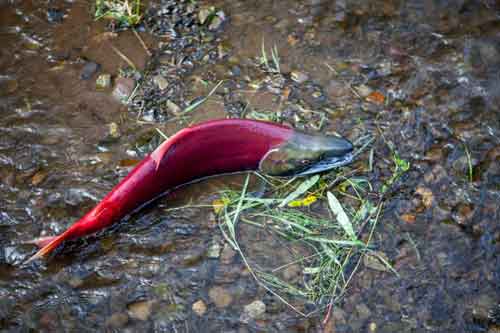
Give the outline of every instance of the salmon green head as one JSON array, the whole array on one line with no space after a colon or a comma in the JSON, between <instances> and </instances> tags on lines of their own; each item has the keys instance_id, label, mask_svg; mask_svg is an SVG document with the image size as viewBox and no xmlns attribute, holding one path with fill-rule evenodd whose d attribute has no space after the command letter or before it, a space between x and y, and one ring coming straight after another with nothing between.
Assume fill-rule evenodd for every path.
<instances>
[{"instance_id":1,"label":"salmon green head","mask_svg":"<svg viewBox=\"0 0 500 333\"><path fill-rule=\"evenodd\" d=\"M345 165L353 161L353 146L351 142L341 137L308 134L300 132L294 132L291 138L281 145L270 150L261 160L259 166L259 171L266 174L274 176L302 176L322 172Z\"/></svg>"}]
</instances>

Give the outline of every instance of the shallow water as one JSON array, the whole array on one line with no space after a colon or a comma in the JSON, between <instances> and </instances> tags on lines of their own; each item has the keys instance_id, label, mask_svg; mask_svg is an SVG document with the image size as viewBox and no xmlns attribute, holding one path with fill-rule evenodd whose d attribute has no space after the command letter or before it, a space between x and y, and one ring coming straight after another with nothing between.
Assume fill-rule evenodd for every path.
<instances>
[{"instance_id":1,"label":"shallow water","mask_svg":"<svg viewBox=\"0 0 500 333\"><path fill-rule=\"evenodd\" d=\"M180 37L173 40L153 24L159 16L151 16L149 26L140 35L154 56L152 61L131 31L110 35L104 22L93 22L88 3L55 1L48 6L33 2L0 2L0 200L0 328L7 331L63 331L126 330L133 331L316 332L497 332L500 322L488 316L500 301L500 233L498 204L500 193L500 9L494 1L406 1L310 1L267 2L219 1L212 3L229 17L222 30L212 33L202 44L194 39L184 44L182 34L193 30L176 27ZM285 123L311 131L338 132L354 140L365 134L376 135L373 181L390 176L392 167L391 144L412 167L391 189L373 242L376 249L385 253L399 275L361 267L343 301L335 307L326 327L320 327L324 312L304 320L253 282L240 259L225 246L211 208L168 209L189 204L209 205L221 188L240 188L242 176L221 177L177 191L102 234L66 244L52 259L27 267L20 264L36 250L25 242L35 237L61 232L106 194L139 158L161 141L153 128L159 127L169 136L190 122L254 112L274 116ZM184 119L177 119L163 104L152 101L141 112L136 98L130 110L115 100L109 90L95 90L95 73L89 81L80 78L86 61L100 63L100 71L116 75L127 62L111 48L111 44L151 76L160 73L172 83L163 94L183 108L194 97L206 94L209 89L199 82L225 80L224 90ZM261 53L263 39L267 50L276 45L280 59L281 74L269 81L254 63ZM259 258L275 254L264 236L243 228L242 243ZM261 318L249 321L242 318L244 306L258 299L266 303L266 312ZM138 96L158 96L158 89L146 81ZM207 252L217 242L224 250L220 258L210 258ZM206 304L206 312L200 317L191 308L200 299ZM66 14L60 21L53 21L49 8ZM289 79L298 73L308 76L302 83ZM172 8L170 0L154 8ZM287 253L280 253L275 261L286 259Z\"/></svg>"}]
</instances>

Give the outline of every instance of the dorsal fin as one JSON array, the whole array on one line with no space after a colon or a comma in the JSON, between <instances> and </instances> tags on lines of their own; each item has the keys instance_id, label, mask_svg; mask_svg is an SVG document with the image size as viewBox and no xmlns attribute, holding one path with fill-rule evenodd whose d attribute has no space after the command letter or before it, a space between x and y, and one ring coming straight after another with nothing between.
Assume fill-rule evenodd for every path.
<instances>
[{"instance_id":1,"label":"dorsal fin","mask_svg":"<svg viewBox=\"0 0 500 333\"><path fill-rule=\"evenodd\" d=\"M171 147L178 142L192 130L188 127L180 131L165 141L157 148L150 154L150 158L155 162L155 171L157 171L159 167L162 160Z\"/></svg>"}]
</instances>

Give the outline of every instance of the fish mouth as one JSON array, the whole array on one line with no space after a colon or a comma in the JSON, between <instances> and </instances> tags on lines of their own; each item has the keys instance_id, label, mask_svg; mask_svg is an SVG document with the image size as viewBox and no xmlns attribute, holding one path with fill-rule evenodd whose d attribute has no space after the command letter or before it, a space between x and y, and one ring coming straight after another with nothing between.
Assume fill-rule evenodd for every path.
<instances>
[{"instance_id":1,"label":"fish mouth","mask_svg":"<svg viewBox=\"0 0 500 333\"><path fill-rule=\"evenodd\" d=\"M327 171L336 168L349 164L353 161L354 157L353 153L349 152L341 156L332 156L326 157L303 170L295 174L295 176L306 176Z\"/></svg>"},{"instance_id":2,"label":"fish mouth","mask_svg":"<svg viewBox=\"0 0 500 333\"><path fill-rule=\"evenodd\" d=\"M310 136L307 138L302 138L302 144L305 146L309 145L312 149L320 152L319 156L315 160L311 159L309 163L301 170L297 170L295 176L305 176L323 172L346 165L352 162L354 158L353 152L354 146L350 141L342 137L332 136Z\"/></svg>"},{"instance_id":3,"label":"fish mouth","mask_svg":"<svg viewBox=\"0 0 500 333\"><path fill-rule=\"evenodd\" d=\"M330 170L350 163L354 159L352 143L345 138L333 136L313 135L300 132L295 132L293 136L284 144L278 147L274 148L264 155L259 164L259 170L264 173L274 176L305 176Z\"/></svg>"}]
</instances>

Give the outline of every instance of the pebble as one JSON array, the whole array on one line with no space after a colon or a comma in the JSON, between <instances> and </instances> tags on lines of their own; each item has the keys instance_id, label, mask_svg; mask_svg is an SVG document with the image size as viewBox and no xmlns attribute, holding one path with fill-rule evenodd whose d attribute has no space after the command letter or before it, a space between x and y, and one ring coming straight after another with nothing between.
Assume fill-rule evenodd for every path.
<instances>
[{"instance_id":1,"label":"pebble","mask_svg":"<svg viewBox=\"0 0 500 333\"><path fill-rule=\"evenodd\" d=\"M285 18L277 22L273 27L279 30L285 30L289 25L290 27L290 21L287 19Z\"/></svg>"},{"instance_id":2,"label":"pebble","mask_svg":"<svg viewBox=\"0 0 500 333\"><path fill-rule=\"evenodd\" d=\"M334 99L339 97L348 95L349 92L345 84L340 81L334 80L330 80L326 88L326 94L327 94L329 98Z\"/></svg>"},{"instance_id":3,"label":"pebble","mask_svg":"<svg viewBox=\"0 0 500 333\"><path fill-rule=\"evenodd\" d=\"M204 24L207 20L209 16L213 13L214 9L214 7L203 7L205 8L201 8L198 13L198 19L201 24Z\"/></svg>"},{"instance_id":4,"label":"pebble","mask_svg":"<svg viewBox=\"0 0 500 333\"><path fill-rule=\"evenodd\" d=\"M301 267L298 265L290 265L284 269L283 272L283 276L286 282L287 281L293 281L298 277L301 275Z\"/></svg>"},{"instance_id":5,"label":"pebble","mask_svg":"<svg viewBox=\"0 0 500 333\"><path fill-rule=\"evenodd\" d=\"M370 316L371 312L367 305L363 303L356 305L356 309L358 317L360 320L364 320L368 318Z\"/></svg>"},{"instance_id":6,"label":"pebble","mask_svg":"<svg viewBox=\"0 0 500 333\"><path fill-rule=\"evenodd\" d=\"M81 72L80 77L83 80L87 80L91 78L100 68L101 66L95 62L89 61L87 62L86 62Z\"/></svg>"},{"instance_id":7,"label":"pebble","mask_svg":"<svg viewBox=\"0 0 500 333\"><path fill-rule=\"evenodd\" d=\"M33 186L37 186L43 182L46 178L48 174L48 172L43 170L40 170L33 175L31 179L31 183Z\"/></svg>"},{"instance_id":8,"label":"pebble","mask_svg":"<svg viewBox=\"0 0 500 333\"><path fill-rule=\"evenodd\" d=\"M110 87L111 85L111 75L106 73L105 73L98 75L98 76L96 80L96 89L99 90L104 90Z\"/></svg>"},{"instance_id":9,"label":"pebble","mask_svg":"<svg viewBox=\"0 0 500 333\"><path fill-rule=\"evenodd\" d=\"M152 308L154 301L149 300L147 301L140 301L132 303L127 306L128 310L128 312L131 318L139 320L144 321L148 320L151 315L152 311Z\"/></svg>"},{"instance_id":10,"label":"pebble","mask_svg":"<svg viewBox=\"0 0 500 333\"><path fill-rule=\"evenodd\" d=\"M357 87L356 86L356 90L361 97L365 98L370 95L373 91L371 88L365 85L361 85Z\"/></svg>"},{"instance_id":11,"label":"pebble","mask_svg":"<svg viewBox=\"0 0 500 333\"><path fill-rule=\"evenodd\" d=\"M492 309L498 304L498 300L491 294L484 293L473 297L474 298L469 301L472 306L472 316L478 320L487 320L489 316Z\"/></svg>"},{"instance_id":12,"label":"pebble","mask_svg":"<svg viewBox=\"0 0 500 333\"><path fill-rule=\"evenodd\" d=\"M222 11L218 11L216 14L216 15L211 21L208 27L209 29L213 31L219 29L224 21L225 21L226 16L224 12Z\"/></svg>"},{"instance_id":13,"label":"pebble","mask_svg":"<svg viewBox=\"0 0 500 333\"><path fill-rule=\"evenodd\" d=\"M416 216L414 214L406 213L400 215L400 219L406 223L412 224L413 223L416 221Z\"/></svg>"},{"instance_id":14,"label":"pebble","mask_svg":"<svg viewBox=\"0 0 500 333\"><path fill-rule=\"evenodd\" d=\"M452 217L455 222L461 225L466 225L470 223L474 214L474 207L472 204L464 203L458 203L453 209Z\"/></svg>"},{"instance_id":15,"label":"pebble","mask_svg":"<svg viewBox=\"0 0 500 333\"><path fill-rule=\"evenodd\" d=\"M332 316L331 314L333 320L336 324L340 324L342 325L347 323L346 316L347 318L347 316L344 310L340 309L342 308L335 307L332 312Z\"/></svg>"},{"instance_id":16,"label":"pebble","mask_svg":"<svg viewBox=\"0 0 500 333\"><path fill-rule=\"evenodd\" d=\"M109 131L109 135L113 138L118 138L120 137L120 133L118 124L114 122L113 122L108 125Z\"/></svg>"},{"instance_id":17,"label":"pebble","mask_svg":"<svg viewBox=\"0 0 500 333\"><path fill-rule=\"evenodd\" d=\"M162 91L166 89L167 88L169 84L166 78L161 75L157 75L153 77L153 81L158 88Z\"/></svg>"},{"instance_id":18,"label":"pebble","mask_svg":"<svg viewBox=\"0 0 500 333\"><path fill-rule=\"evenodd\" d=\"M205 303L201 299L192 304L192 310L199 316L203 316L206 312L207 311L207 307Z\"/></svg>"},{"instance_id":19,"label":"pebble","mask_svg":"<svg viewBox=\"0 0 500 333\"><path fill-rule=\"evenodd\" d=\"M434 184L439 182L445 179L448 175L446 169L442 166L438 164L434 166L432 170L424 175L424 179L426 183L430 184Z\"/></svg>"},{"instance_id":20,"label":"pebble","mask_svg":"<svg viewBox=\"0 0 500 333\"><path fill-rule=\"evenodd\" d=\"M59 9L53 8L49 8L47 11L47 19L49 23L61 23L64 17L64 12Z\"/></svg>"},{"instance_id":21,"label":"pebble","mask_svg":"<svg viewBox=\"0 0 500 333\"><path fill-rule=\"evenodd\" d=\"M167 100L166 104L168 111L172 112L174 114L179 114L182 110L178 105L170 100Z\"/></svg>"},{"instance_id":22,"label":"pebble","mask_svg":"<svg viewBox=\"0 0 500 333\"><path fill-rule=\"evenodd\" d=\"M225 289L221 287L214 287L209 290L209 296L211 300L216 306L218 308L224 308L228 306L232 301L232 297L230 293Z\"/></svg>"},{"instance_id":23,"label":"pebble","mask_svg":"<svg viewBox=\"0 0 500 333\"><path fill-rule=\"evenodd\" d=\"M422 198L422 202L426 209L427 209L431 208L434 201L434 198L432 190L428 188L422 186L418 186L415 192L421 196Z\"/></svg>"},{"instance_id":24,"label":"pebble","mask_svg":"<svg viewBox=\"0 0 500 333\"><path fill-rule=\"evenodd\" d=\"M297 71L292 71L290 74L292 80L300 84L306 82L308 79L309 81L309 76L305 73Z\"/></svg>"},{"instance_id":25,"label":"pebble","mask_svg":"<svg viewBox=\"0 0 500 333\"><path fill-rule=\"evenodd\" d=\"M0 82L0 89L7 92L9 94L14 92L18 89L19 85L17 80L13 79L7 79L9 80L1 81Z\"/></svg>"},{"instance_id":26,"label":"pebble","mask_svg":"<svg viewBox=\"0 0 500 333\"><path fill-rule=\"evenodd\" d=\"M113 90L112 95L115 99L125 104L132 93L135 87L135 81L131 78L127 78L119 77L116 81L115 86Z\"/></svg>"},{"instance_id":27,"label":"pebble","mask_svg":"<svg viewBox=\"0 0 500 333\"><path fill-rule=\"evenodd\" d=\"M213 241L212 241L207 251L207 257L209 258L216 259L220 257L221 251L221 247L220 243L216 240L215 240Z\"/></svg>"},{"instance_id":28,"label":"pebble","mask_svg":"<svg viewBox=\"0 0 500 333\"><path fill-rule=\"evenodd\" d=\"M265 303L260 300L255 300L255 301L249 304L244 307L243 312L240 319L244 322L248 322L249 319L262 319L262 318L266 311L266 307Z\"/></svg>"},{"instance_id":29,"label":"pebble","mask_svg":"<svg viewBox=\"0 0 500 333\"><path fill-rule=\"evenodd\" d=\"M222 263L226 264L230 264L233 260L236 254L236 252L230 245L226 243L222 252L220 256L220 259Z\"/></svg>"},{"instance_id":30,"label":"pebble","mask_svg":"<svg viewBox=\"0 0 500 333\"><path fill-rule=\"evenodd\" d=\"M228 56L231 51L231 46L230 44L226 42L221 42L223 43L219 43L217 47L218 57L219 59L223 59L224 57Z\"/></svg>"},{"instance_id":31,"label":"pebble","mask_svg":"<svg viewBox=\"0 0 500 333\"><path fill-rule=\"evenodd\" d=\"M106 324L105 324L107 327L118 328L125 326L127 323L129 318L127 314L121 312L117 312L112 315L106 320Z\"/></svg>"}]
</instances>

